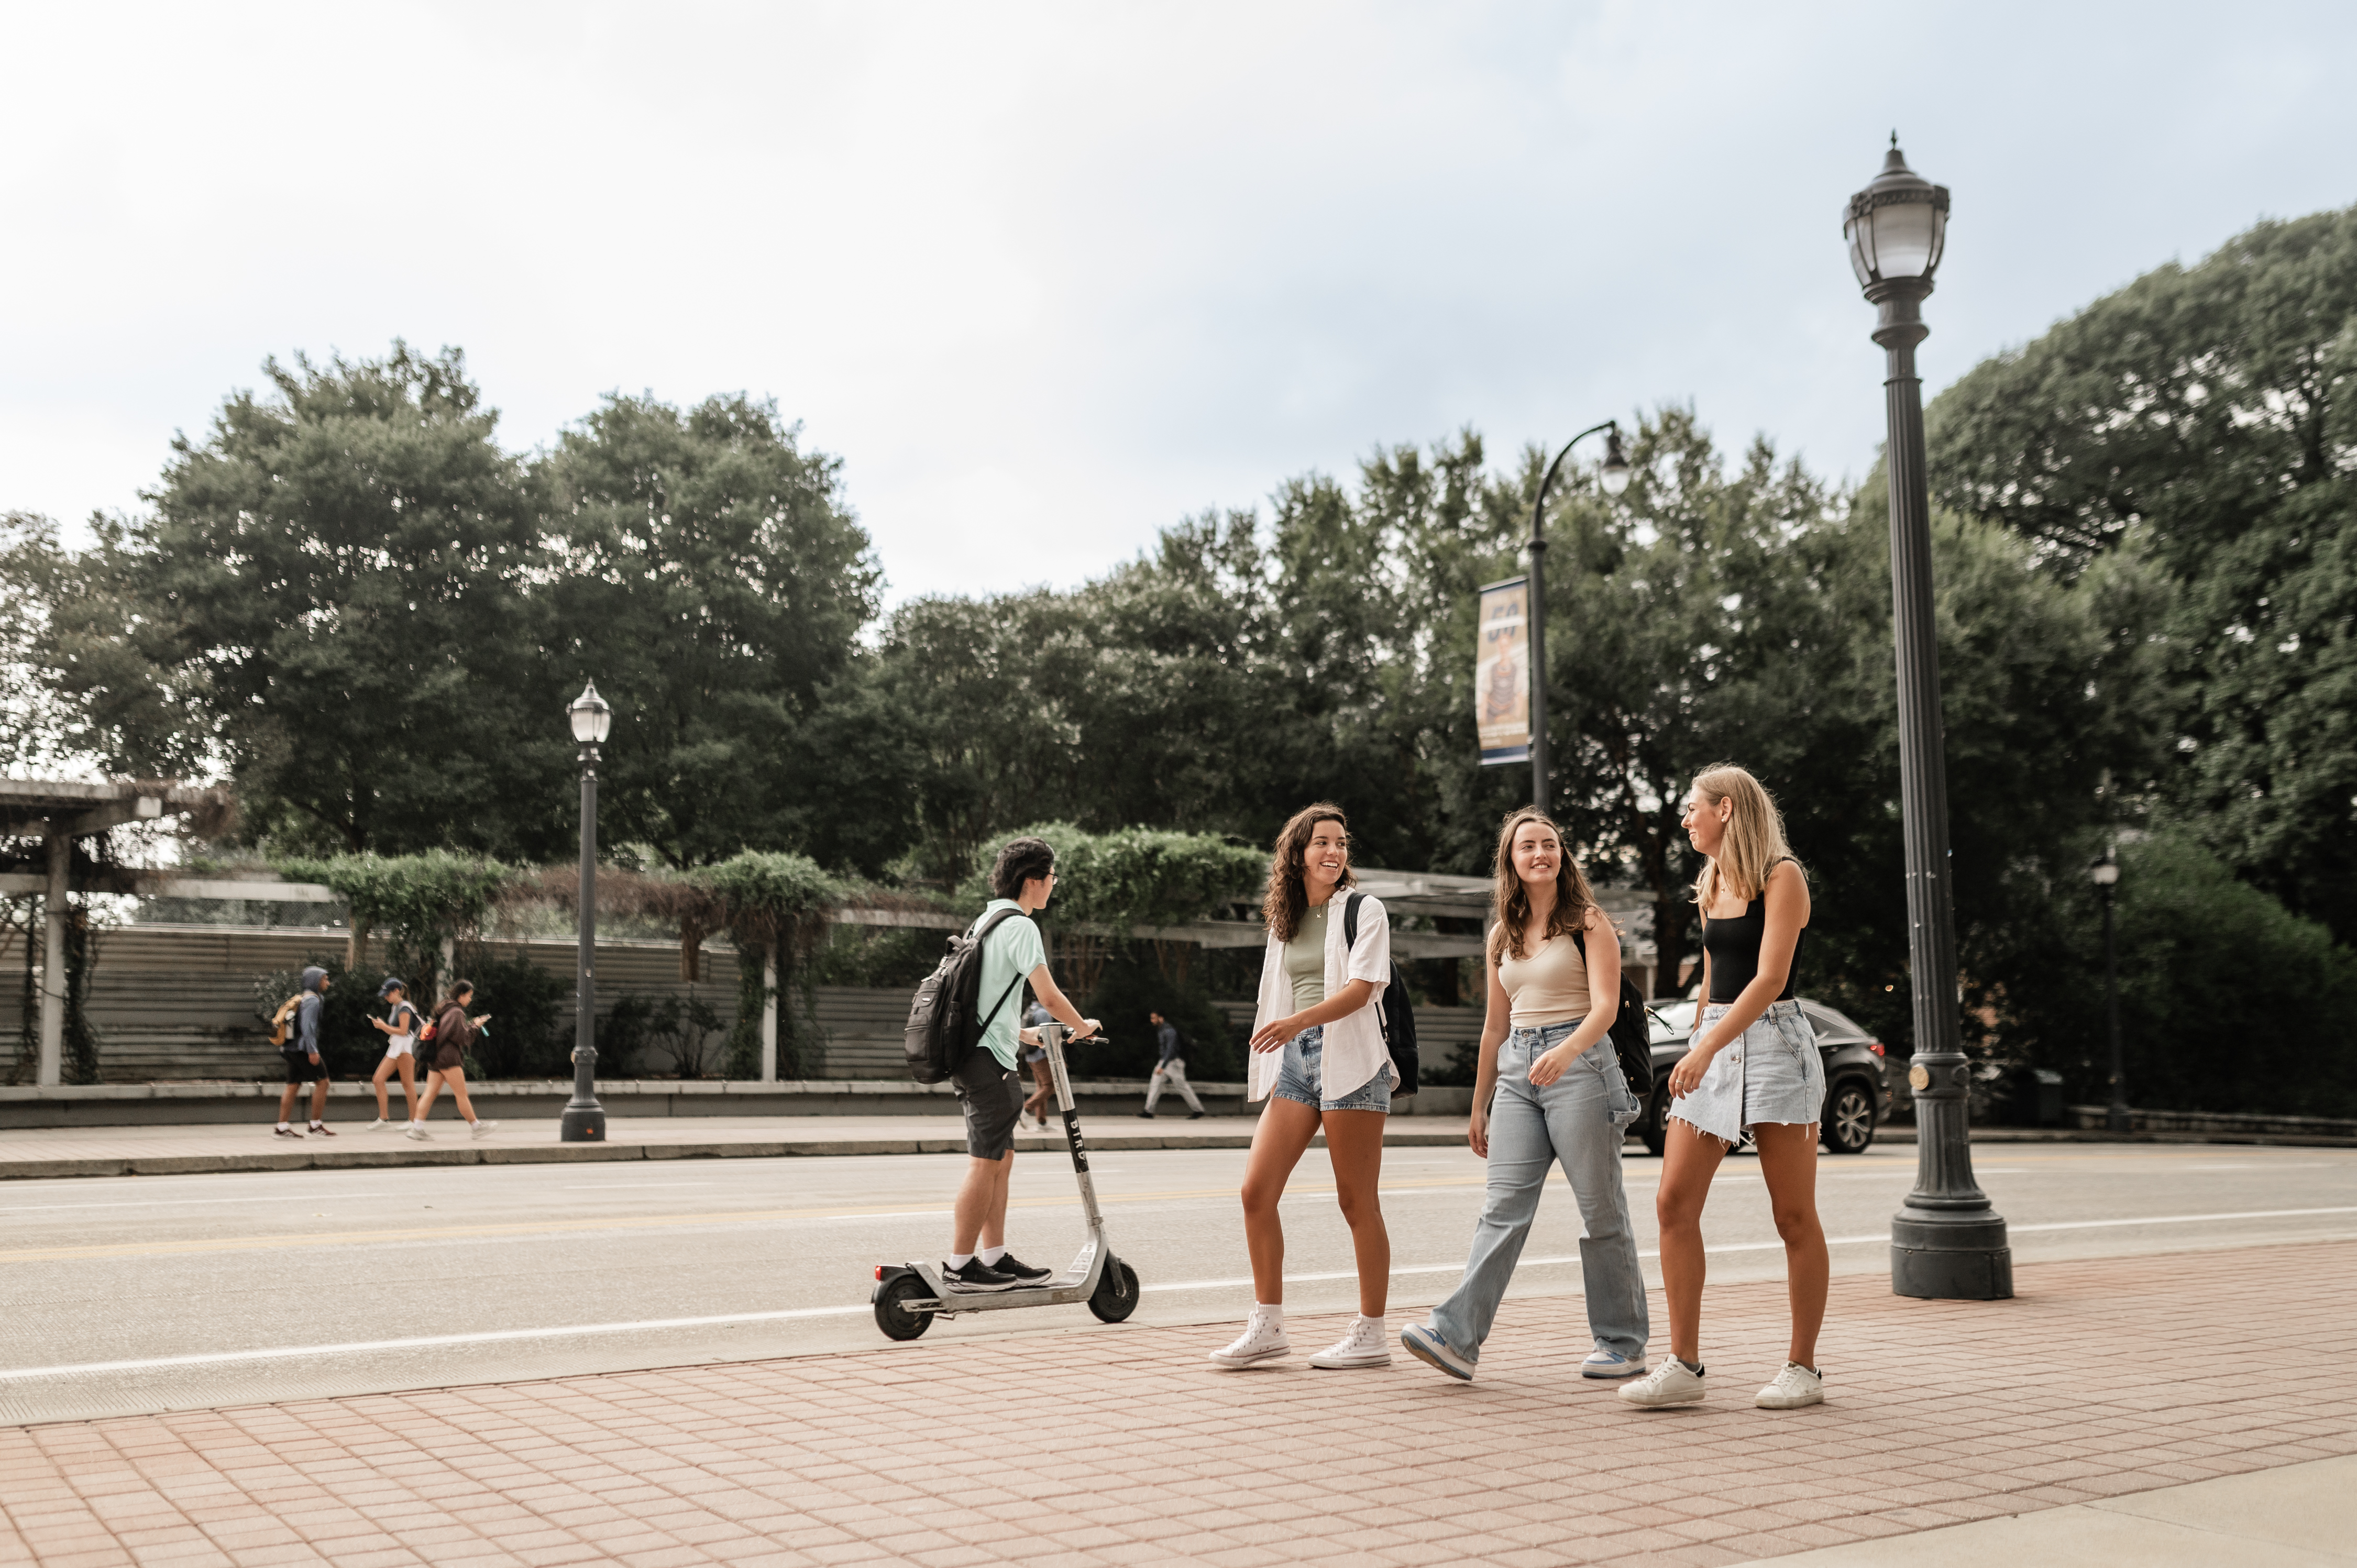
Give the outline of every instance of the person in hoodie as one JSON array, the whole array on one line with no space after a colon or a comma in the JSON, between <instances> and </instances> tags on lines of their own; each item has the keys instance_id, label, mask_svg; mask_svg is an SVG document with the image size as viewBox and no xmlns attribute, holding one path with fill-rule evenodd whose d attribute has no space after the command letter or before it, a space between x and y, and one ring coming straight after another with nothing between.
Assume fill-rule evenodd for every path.
<instances>
[{"instance_id":1,"label":"person in hoodie","mask_svg":"<svg viewBox=\"0 0 2357 1568\"><path fill-rule=\"evenodd\" d=\"M324 968L310 966L302 971L301 992L293 1031L282 1051L285 1067L285 1079L275 1132L277 1137L298 1138L307 1134L292 1127L290 1120L304 1083L313 1084L311 1114L307 1132L319 1135L334 1136L323 1121L328 1091L328 1077L321 1050L320 1029L328 979Z\"/></svg>"},{"instance_id":2,"label":"person in hoodie","mask_svg":"<svg viewBox=\"0 0 2357 1568\"><path fill-rule=\"evenodd\" d=\"M446 1085L450 1089L458 1110L476 1139L488 1135L499 1123L477 1117L468 1096L464 1064L465 1056L490 1019L490 1014L469 1016L467 1009L474 995L470 981L455 980L437 1007L434 1026L433 1051L425 1087L404 1137L414 1141L429 1141L425 1124L436 1099Z\"/></svg>"}]
</instances>

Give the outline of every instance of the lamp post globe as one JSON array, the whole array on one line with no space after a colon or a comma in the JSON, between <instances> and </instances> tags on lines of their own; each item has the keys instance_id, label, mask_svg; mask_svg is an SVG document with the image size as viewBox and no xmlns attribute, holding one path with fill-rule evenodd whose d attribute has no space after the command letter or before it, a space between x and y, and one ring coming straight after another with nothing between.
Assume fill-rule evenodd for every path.
<instances>
[{"instance_id":1,"label":"lamp post globe","mask_svg":"<svg viewBox=\"0 0 2357 1568\"><path fill-rule=\"evenodd\" d=\"M605 1142L607 1117L594 1092L595 1048L596 801L598 748L609 732L612 711L590 682L566 710L571 734L578 745L581 777L576 1032L574 1092L560 1119L561 1142Z\"/></svg>"},{"instance_id":2,"label":"lamp post globe","mask_svg":"<svg viewBox=\"0 0 2357 1568\"><path fill-rule=\"evenodd\" d=\"M1590 435L1604 433L1608 436L1606 456L1599 472L1599 482L1606 494L1618 497L1627 487L1631 470L1623 450L1616 421L1607 421L1579 432L1559 449L1544 473L1534 505L1530 539L1525 546L1529 553L1530 754L1534 806L1544 811L1550 811L1551 784L1546 738L1546 692L1544 555L1549 544L1544 533L1544 509L1555 475L1574 446Z\"/></svg>"},{"instance_id":3,"label":"lamp post globe","mask_svg":"<svg viewBox=\"0 0 2357 1568\"><path fill-rule=\"evenodd\" d=\"M1886 418L1902 818L1915 1049L1909 1073L1918 1127L1917 1182L1892 1224L1892 1282L1897 1294L1940 1299L2004 1299L2013 1294L2007 1228L1973 1176L1968 1135L1970 1065L1963 1047L1948 825L1936 626L1933 612L1927 467L1915 348L1929 334L1919 311L1943 254L1950 192L1917 176L1907 165L1894 133L1882 171L1845 209L1844 232L1853 270L1878 317L1872 337L1886 351Z\"/></svg>"},{"instance_id":4,"label":"lamp post globe","mask_svg":"<svg viewBox=\"0 0 2357 1568\"><path fill-rule=\"evenodd\" d=\"M2107 1130L2116 1134L2131 1132L2132 1120L2125 1091L2124 1052L2119 1021L2115 927L2115 890L2121 873L2114 851L2107 847L2104 854L2090 864L2089 875L2100 896L2103 904L2107 1025L2109 1051L2109 1099L2106 1116Z\"/></svg>"}]
</instances>

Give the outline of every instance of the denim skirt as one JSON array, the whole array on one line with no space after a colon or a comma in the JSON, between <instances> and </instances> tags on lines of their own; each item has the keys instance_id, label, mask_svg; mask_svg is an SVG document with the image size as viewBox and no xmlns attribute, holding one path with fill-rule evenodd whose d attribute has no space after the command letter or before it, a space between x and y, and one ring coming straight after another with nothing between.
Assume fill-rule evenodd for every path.
<instances>
[{"instance_id":1,"label":"denim skirt","mask_svg":"<svg viewBox=\"0 0 2357 1568\"><path fill-rule=\"evenodd\" d=\"M1774 1002L1736 1041L1718 1051L1695 1090L1672 1102L1669 1114L1732 1146L1747 1141L1757 1124L1813 1124L1819 1122L1825 1093L1824 1068L1813 1030L1794 1000ZM1712 1004L1701 1009L1695 1033L1730 1012L1729 1005Z\"/></svg>"}]
</instances>

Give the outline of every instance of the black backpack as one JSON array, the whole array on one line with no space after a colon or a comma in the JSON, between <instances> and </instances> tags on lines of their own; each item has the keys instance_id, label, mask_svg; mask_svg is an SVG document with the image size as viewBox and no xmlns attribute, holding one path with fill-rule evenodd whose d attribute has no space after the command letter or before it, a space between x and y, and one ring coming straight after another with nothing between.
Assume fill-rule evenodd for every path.
<instances>
[{"instance_id":1,"label":"black backpack","mask_svg":"<svg viewBox=\"0 0 2357 1568\"><path fill-rule=\"evenodd\" d=\"M1395 960L1392 962L1388 983L1378 1001L1378 1018L1391 1059L1401 1079L1392 1092L1394 1099L1412 1096L1417 1092L1419 1059L1413 1010L1405 981ZM1345 949L1355 946L1358 907L1366 895L1354 891L1348 895L1344 913Z\"/></svg>"},{"instance_id":2,"label":"black backpack","mask_svg":"<svg viewBox=\"0 0 2357 1568\"><path fill-rule=\"evenodd\" d=\"M1649 1096L1654 1085L1648 1010L1644 1000L1624 971L1620 976L1618 1010L1609 1034L1631 1091L1641 1101ZM1587 955L1583 931L1574 931L1574 940L1585 966Z\"/></svg>"},{"instance_id":3,"label":"black backpack","mask_svg":"<svg viewBox=\"0 0 2357 1568\"><path fill-rule=\"evenodd\" d=\"M963 1068L990 1022L1021 985L1023 978L1019 973L985 1015L978 1010L984 942L1002 921L1021 912L1017 909L1002 909L990 914L964 934L949 939L947 953L932 973L920 984L913 1000L906 1029L905 1052L911 1079L926 1085L948 1079Z\"/></svg>"}]
</instances>

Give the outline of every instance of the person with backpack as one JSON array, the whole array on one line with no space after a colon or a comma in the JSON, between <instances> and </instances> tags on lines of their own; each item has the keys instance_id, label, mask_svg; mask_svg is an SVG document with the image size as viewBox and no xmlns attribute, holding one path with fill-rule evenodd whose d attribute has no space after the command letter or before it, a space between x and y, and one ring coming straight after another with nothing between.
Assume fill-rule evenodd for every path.
<instances>
[{"instance_id":1,"label":"person with backpack","mask_svg":"<svg viewBox=\"0 0 2357 1568\"><path fill-rule=\"evenodd\" d=\"M1586 1307L1592 1348L1579 1369L1587 1379L1625 1379L1645 1372L1650 1313L1620 1169L1624 1131L1640 1114L1612 1036L1633 996L1623 995L1618 934L1552 821L1535 807L1523 807L1504 819L1494 856L1493 918L1486 951L1487 1005L1467 1141L1487 1163L1487 1190L1463 1280L1424 1322L1403 1329L1403 1347L1440 1371L1469 1381L1525 1241L1551 1167L1560 1163L1579 1205L1585 1230L1580 1245ZM1647 1049L1640 1001L1631 1022L1640 1050Z\"/></svg>"},{"instance_id":2,"label":"person with backpack","mask_svg":"<svg viewBox=\"0 0 2357 1568\"><path fill-rule=\"evenodd\" d=\"M403 1082L410 1125L419 1122L414 1070L414 1047L421 1023L416 1009L408 1003L406 983L396 977L387 977L380 987L380 1001L390 1003L386 1018L370 1020L374 1027L387 1036L385 1054L374 1071L372 1082L380 1114L368 1130L373 1132L390 1127L387 1079L397 1066Z\"/></svg>"},{"instance_id":3,"label":"person with backpack","mask_svg":"<svg viewBox=\"0 0 2357 1568\"><path fill-rule=\"evenodd\" d=\"M475 1138L486 1137L499 1123L479 1119L475 1114L468 1092L464 1061L468 1049L490 1019L490 1014L469 1016L466 1009L474 993L470 981L453 980L449 990L438 1005L431 1028L433 1051L425 1088L404 1136L414 1141L431 1141L425 1126L434 1101L446 1083L451 1090L457 1108Z\"/></svg>"},{"instance_id":4,"label":"person with backpack","mask_svg":"<svg viewBox=\"0 0 2357 1568\"><path fill-rule=\"evenodd\" d=\"M1284 1241L1278 1208L1292 1170L1321 1129L1327 1137L1340 1209L1353 1237L1361 1313L1340 1340L1310 1359L1313 1368L1381 1368L1392 1360L1384 1325L1391 1252L1378 1196L1383 1133L1394 1089L1408 1082L1393 1060L1378 1002L1393 981L1388 918L1379 899L1352 891L1346 818L1338 807L1321 802L1297 812L1277 837L1263 907L1267 940L1251 1047L1247 1100L1268 1101L1256 1128L1241 1194L1256 1303L1241 1336L1209 1356L1221 1368L1242 1368L1290 1354L1282 1310Z\"/></svg>"},{"instance_id":5,"label":"person with backpack","mask_svg":"<svg viewBox=\"0 0 2357 1568\"><path fill-rule=\"evenodd\" d=\"M1621 1398L1644 1408L1695 1402L1706 1397L1706 1369L1699 1359L1699 1317L1706 1264L1700 1219L1725 1152L1751 1140L1786 1256L1792 1322L1786 1365L1753 1399L1760 1409L1795 1409L1823 1402L1823 1378L1814 1356L1829 1289L1829 1258L1814 1197L1820 1118L1826 1090L1822 1060L1795 996L1794 971L1812 908L1808 885L1786 843L1781 814L1766 789L1745 768L1721 764L1697 775L1682 821L1692 844L1706 860L1695 889L1703 924L1702 1005L1685 1054L1671 1069L1663 1175L1657 1196L1662 1268L1674 1354L1645 1378L1620 1390Z\"/></svg>"},{"instance_id":6,"label":"person with backpack","mask_svg":"<svg viewBox=\"0 0 2357 1568\"><path fill-rule=\"evenodd\" d=\"M1048 1014L1071 1028L1076 1040L1097 1032L1098 1021L1082 1017L1057 985L1047 965L1043 940L1032 916L1048 904L1056 886L1055 852L1043 839L1021 836L1000 848L989 877L994 896L973 929L981 943L976 1016L980 1021L980 1039L950 1075L961 1101L968 1143L969 1165L954 1201L952 1249L944 1265L945 1283L953 1290L996 1292L1039 1284L1051 1277L1052 1271L1022 1263L1004 1245L1013 1157L1013 1139L1022 1101L1016 1089L1021 987L1027 980Z\"/></svg>"},{"instance_id":7,"label":"person with backpack","mask_svg":"<svg viewBox=\"0 0 2357 1568\"><path fill-rule=\"evenodd\" d=\"M324 969L314 965L303 969L289 1036L281 1044L286 1079L274 1135L284 1138L301 1138L307 1132L292 1128L290 1118L305 1084L312 1085L311 1114L307 1133L327 1137L335 1135L323 1120L330 1082L321 1049L321 1024L328 976ZM279 1016L283 1022L286 1012L282 1006Z\"/></svg>"},{"instance_id":8,"label":"person with backpack","mask_svg":"<svg viewBox=\"0 0 2357 1568\"><path fill-rule=\"evenodd\" d=\"M1189 1107L1189 1119L1200 1119L1206 1112L1188 1080L1183 1052L1184 1043L1177 1028L1159 1011L1149 1012L1149 1021L1156 1030L1158 1061L1149 1079L1144 1109L1137 1114L1143 1119L1154 1119L1155 1108L1166 1085L1175 1088Z\"/></svg>"}]
</instances>

